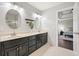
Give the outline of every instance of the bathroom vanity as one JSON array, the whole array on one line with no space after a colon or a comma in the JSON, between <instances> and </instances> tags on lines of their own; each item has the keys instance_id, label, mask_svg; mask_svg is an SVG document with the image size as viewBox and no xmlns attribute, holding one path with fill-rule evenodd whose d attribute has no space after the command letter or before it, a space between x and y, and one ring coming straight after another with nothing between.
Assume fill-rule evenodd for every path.
<instances>
[{"instance_id":1,"label":"bathroom vanity","mask_svg":"<svg viewBox=\"0 0 79 59\"><path fill-rule=\"evenodd\" d=\"M5 35L7 36L3 35L2 34L1 32L0 41L0 56L25 56L29 55L36 50L42 46L46 43L47 43L47 32L43 31L45 32L40 32L42 31L38 32L39 31L41 27L40 26L42 25L38 24L40 25L37 25L37 22L39 20L39 17L33 18L32 19L36 20L38 20L36 22L33 23L32 21L34 20L31 20L30 19L32 18L30 18L27 20L26 19L26 23L25 20L25 14L18 10L20 9L17 9L21 7L19 6L17 6L18 8L13 7L13 3L12 6L11 4L12 8L8 9L5 14L4 16L5 20L5 23L7 27L5 28L8 28L8 32L10 28L11 32L10 30L10 35ZM16 34L16 31L18 33L19 27L21 29L25 29L24 31L25 32L29 30L32 30L30 31L29 32L31 33L27 33L22 34L20 33L20 34ZM34 30L35 28L35 31L32 31L33 29ZM30 20L30 21L28 21L29 19ZM22 31L19 31L19 33L20 32ZM5 32L4 30L3 32ZM25 27L22 27L23 26ZM27 29L26 31L27 28L28 30Z\"/></svg>"},{"instance_id":2,"label":"bathroom vanity","mask_svg":"<svg viewBox=\"0 0 79 59\"><path fill-rule=\"evenodd\" d=\"M0 56L28 56L29 55L36 50L42 46L47 43L47 39L48 33L46 32L39 32L41 33L37 33L33 34L35 33L31 34L26 34L19 36L21 35L11 38L5 38L1 40L0 41Z\"/></svg>"}]
</instances>

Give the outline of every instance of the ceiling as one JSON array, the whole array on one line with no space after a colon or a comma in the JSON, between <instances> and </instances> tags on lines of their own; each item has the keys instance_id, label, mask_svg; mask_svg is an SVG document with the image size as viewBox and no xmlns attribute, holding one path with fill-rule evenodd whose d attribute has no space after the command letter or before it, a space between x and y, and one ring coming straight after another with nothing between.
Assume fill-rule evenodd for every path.
<instances>
[{"instance_id":1,"label":"ceiling","mask_svg":"<svg viewBox=\"0 0 79 59\"><path fill-rule=\"evenodd\" d=\"M38 9L42 11L46 10L47 9L60 4L64 2L28 2L29 4Z\"/></svg>"}]
</instances>

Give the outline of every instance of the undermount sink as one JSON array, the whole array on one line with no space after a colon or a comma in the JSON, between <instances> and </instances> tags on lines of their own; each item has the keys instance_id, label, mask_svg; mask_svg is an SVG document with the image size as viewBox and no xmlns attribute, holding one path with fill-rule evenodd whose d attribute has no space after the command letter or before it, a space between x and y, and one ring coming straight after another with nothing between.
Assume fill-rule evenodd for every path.
<instances>
[{"instance_id":1,"label":"undermount sink","mask_svg":"<svg viewBox=\"0 0 79 59\"><path fill-rule=\"evenodd\" d=\"M27 34L18 34L14 35L5 35L0 37L0 41L2 39L14 38L25 36Z\"/></svg>"},{"instance_id":2,"label":"undermount sink","mask_svg":"<svg viewBox=\"0 0 79 59\"><path fill-rule=\"evenodd\" d=\"M11 36L12 35L8 35L4 36L1 36L1 38L10 38Z\"/></svg>"},{"instance_id":3,"label":"undermount sink","mask_svg":"<svg viewBox=\"0 0 79 59\"><path fill-rule=\"evenodd\" d=\"M3 39L7 39L9 38L20 37L15 35L16 36L9 35L5 35L7 36L1 36L0 38Z\"/></svg>"},{"instance_id":4,"label":"undermount sink","mask_svg":"<svg viewBox=\"0 0 79 59\"><path fill-rule=\"evenodd\" d=\"M19 38L27 36L35 35L40 33L44 33L42 32L32 32L30 33L26 33L22 34L21 32L21 34L17 34L13 33L9 35L5 35L0 37L0 41L2 41L12 39Z\"/></svg>"}]
</instances>

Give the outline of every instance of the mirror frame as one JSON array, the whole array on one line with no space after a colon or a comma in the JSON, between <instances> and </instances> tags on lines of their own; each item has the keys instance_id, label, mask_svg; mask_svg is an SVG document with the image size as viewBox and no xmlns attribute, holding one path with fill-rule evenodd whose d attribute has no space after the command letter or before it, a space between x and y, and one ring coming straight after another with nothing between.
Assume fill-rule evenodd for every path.
<instances>
[{"instance_id":1,"label":"mirror frame","mask_svg":"<svg viewBox=\"0 0 79 59\"><path fill-rule=\"evenodd\" d=\"M17 29L18 28L21 21L21 16L20 16L20 13L16 10L15 9L11 9L7 11L6 15L5 16L6 23L9 26L9 28L11 28L11 29ZM13 19L9 17L15 17L15 18L13 18ZM12 19L11 21L10 19ZM13 13L15 13L13 14ZM13 15L11 16L11 15ZM12 13L11 13L12 12ZM8 15L8 16L7 16ZM14 20L13 19L14 19Z\"/></svg>"}]
</instances>

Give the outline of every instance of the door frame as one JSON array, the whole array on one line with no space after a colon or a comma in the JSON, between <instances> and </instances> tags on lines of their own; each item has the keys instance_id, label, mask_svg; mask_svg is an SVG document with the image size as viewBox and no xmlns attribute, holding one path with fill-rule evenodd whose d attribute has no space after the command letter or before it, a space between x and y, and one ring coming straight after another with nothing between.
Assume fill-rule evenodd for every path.
<instances>
[{"instance_id":1,"label":"door frame","mask_svg":"<svg viewBox=\"0 0 79 59\"><path fill-rule=\"evenodd\" d=\"M58 44L58 29L59 31L58 26L58 22L60 19L58 17L58 12L61 11L67 10L70 9L75 9L72 7L68 7L60 10L57 10L56 15L56 44L57 42L56 46L59 47ZM73 43L73 52L74 50L74 42ZM72 19L74 20L73 17ZM74 37L73 40L74 41ZM61 20L62 22L62 19ZM64 18L64 20L65 20L65 19ZM74 26L73 25L73 27L74 27Z\"/></svg>"}]
</instances>

